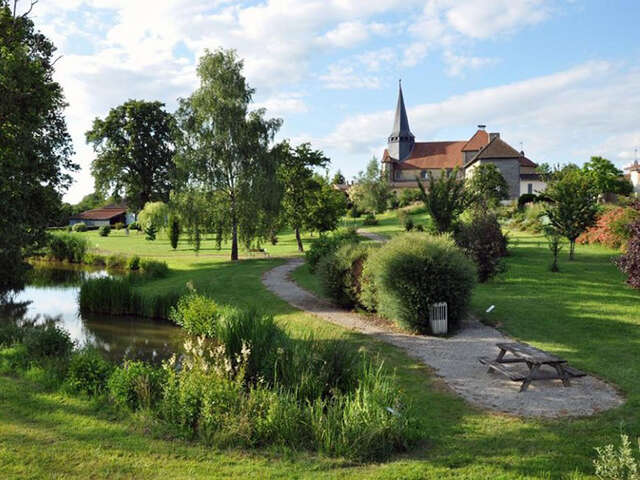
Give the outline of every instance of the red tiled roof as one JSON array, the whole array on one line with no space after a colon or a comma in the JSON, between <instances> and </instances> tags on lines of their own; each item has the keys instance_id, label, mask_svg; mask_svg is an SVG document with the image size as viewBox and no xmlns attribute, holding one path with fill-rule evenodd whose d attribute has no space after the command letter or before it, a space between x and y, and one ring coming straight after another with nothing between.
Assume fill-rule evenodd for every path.
<instances>
[{"instance_id":1,"label":"red tiled roof","mask_svg":"<svg viewBox=\"0 0 640 480\"><path fill-rule=\"evenodd\" d=\"M464 146L463 145L462 151L478 151L489 143L489 137L488 133L484 130L478 130Z\"/></svg>"},{"instance_id":2,"label":"red tiled roof","mask_svg":"<svg viewBox=\"0 0 640 480\"><path fill-rule=\"evenodd\" d=\"M640 164L636 161L630 166L625 168L625 170L627 170L630 172L635 172L633 171L640 172Z\"/></svg>"},{"instance_id":3,"label":"red tiled roof","mask_svg":"<svg viewBox=\"0 0 640 480\"><path fill-rule=\"evenodd\" d=\"M401 162L397 163L397 167L401 169L444 169L449 168L462 167L462 148L466 142L462 141L445 141L441 142L416 142L412 151L408 158Z\"/></svg>"},{"instance_id":4,"label":"red tiled roof","mask_svg":"<svg viewBox=\"0 0 640 480\"><path fill-rule=\"evenodd\" d=\"M539 166L534 162L523 155L520 158L520 166L523 167L528 167L535 168Z\"/></svg>"},{"instance_id":5,"label":"red tiled roof","mask_svg":"<svg viewBox=\"0 0 640 480\"><path fill-rule=\"evenodd\" d=\"M113 218L126 213L127 209L120 206L109 206L82 212L70 218L73 219L88 220L109 220Z\"/></svg>"}]
</instances>

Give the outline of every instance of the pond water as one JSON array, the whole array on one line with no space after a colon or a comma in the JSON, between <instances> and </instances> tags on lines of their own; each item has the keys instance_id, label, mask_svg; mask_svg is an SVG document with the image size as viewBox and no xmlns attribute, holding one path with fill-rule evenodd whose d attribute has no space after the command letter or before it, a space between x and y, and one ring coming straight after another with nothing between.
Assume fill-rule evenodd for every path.
<instances>
[{"instance_id":1,"label":"pond water","mask_svg":"<svg viewBox=\"0 0 640 480\"><path fill-rule=\"evenodd\" d=\"M30 272L26 287L13 296L12 301L18 308L19 314L26 319L33 319L37 317L39 322L43 322L50 318L55 319L57 325L67 330L79 347L88 346L96 348L111 360L119 361L123 359L144 360L157 363L180 351L183 339L181 330L170 322L123 316L87 315L80 314L78 304L78 295L81 283L89 278L110 275L105 271L89 271L82 269L38 266Z\"/></svg>"}]
</instances>

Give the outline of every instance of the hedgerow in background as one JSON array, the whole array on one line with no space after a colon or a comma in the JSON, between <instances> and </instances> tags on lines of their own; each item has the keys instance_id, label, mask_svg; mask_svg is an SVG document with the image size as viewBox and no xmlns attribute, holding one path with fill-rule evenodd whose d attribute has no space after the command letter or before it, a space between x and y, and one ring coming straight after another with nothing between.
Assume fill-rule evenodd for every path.
<instances>
[{"instance_id":1,"label":"hedgerow in background","mask_svg":"<svg viewBox=\"0 0 640 480\"><path fill-rule=\"evenodd\" d=\"M317 267L317 273L323 290L326 295L340 305L346 307L352 307L358 305L361 288L360 281L365 260L373 247L368 245L351 243L341 246L338 250L323 257Z\"/></svg>"},{"instance_id":2,"label":"hedgerow in background","mask_svg":"<svg viewBox=\"0 0 640 480\"><path fill-rule=\"evenodd\" d=\"M455 329L463 319L468 308L472 290L476 280L477 272L473 264L448 236L434 236L417 233L405 233L395 237L374 253L369 255L365 265L365 280L366 288L363 287L363 304L376 307L379 313L421 333L430 332L428 313L432 304L445 301L448 306L448 316L450 328Z\"/></svg>"},{"instance_id":3,"label":"hedgerow in background","mask_svg":"<svg viewBox=\"0 0 640 480\"><path fill-rule=\"evenodd\" d=\"M320 235L310 246L305 253L305 259L311 272L314 273L318 264L323 257L334 252L342 245L348 243L356 243L360 241L360 238L355 230L342 230Z\"/></svg>"}]
</instances>

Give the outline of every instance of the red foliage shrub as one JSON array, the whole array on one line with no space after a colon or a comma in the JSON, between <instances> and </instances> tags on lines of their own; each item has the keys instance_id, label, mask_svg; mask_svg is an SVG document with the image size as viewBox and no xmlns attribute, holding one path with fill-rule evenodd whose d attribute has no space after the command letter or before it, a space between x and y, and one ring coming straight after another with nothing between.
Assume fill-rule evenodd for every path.
<instances>
[{"instance_id":1,"label":"red foliage shrub","mask_svg":"<svg viewBox=\"0 0 640 480\"><path fill-rule=\"evenodd\" d=\"M640 289L640 220L638 220L630 227L631 235L626 253L617 260L616 263L620 270L628 276L627 283L634 288Z\"/></svg>"},{"instance_id":2,"label":"red foliage shrub","mask_svg":"<svg viewBox=\"0 0 640 480\"><path fill-rule=\"evenodd\" d=\"M636 220L640 218L640 211L636 206L632 207L616 207L607 211L600 216L596 224L591 227L578 237L577 243L582 244L601 244L611 248L624 248L630 237L630 227Z\"/></svg>"}]
</instances>

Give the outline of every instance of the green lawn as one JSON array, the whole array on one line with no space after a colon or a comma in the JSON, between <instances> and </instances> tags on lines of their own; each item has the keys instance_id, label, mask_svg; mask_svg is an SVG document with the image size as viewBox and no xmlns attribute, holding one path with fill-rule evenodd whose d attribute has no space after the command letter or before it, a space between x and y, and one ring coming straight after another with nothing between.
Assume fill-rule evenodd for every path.
<instances>
[{"instance_id":1,"label":"green lawn","mask_svg":"<svg viewBox=\"0 0 640 480\"><path fill-rule=\"evenodd\" d=\"M395 370L401 386L419 407L420 420L428 441L411 452L383 464L351 465L339 459L322 458L305 452L243 451L214 451L186 442L164 439L139 418L114 418L105 407L84 400L42 391L34 382L0 377L0 468L3 478L227 478L232 476L275 478L449 478L454 479L581 478L592 472L593 447L616 440L621 428L633 435L640 435L640 295L625 286L610 258L615 252L595 247L578 247L576 263L561 262L561 274L548 272L549 252L540 237L512 233L512 254L508 259L508 271L474 291L473 308L477 314L493 303L497 307L487 320L500 323L503 329L520 339L560 353L578 367L595 373L617 384L629 400L623 407L590 418L566 420L520 419L477 410L449 392L437 377L395 348L300 313L268 292L259 281L263 273L283 260L275 259L252 259L234 264L213 256L157 253L168 261L174 270L167 278L145 285L142 289L159 290L181 288L188 281L220 302L258 306L272 313L295 337L312 331L317 338L345 338L356 347L378 352L388 368ZM140 242L140 247L132 247L133 239L106 238L113 251L155 254L149 250L165 248L153 242ZM368 230L391 234L399 230L391 213L387 222ZM294 276L307 288L317 280L300 269ZM287 254L295 254L295 246L282 237L279 246Z\"/></svg>"}]
</instances>

